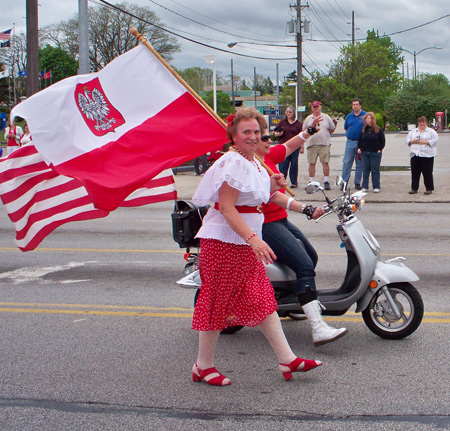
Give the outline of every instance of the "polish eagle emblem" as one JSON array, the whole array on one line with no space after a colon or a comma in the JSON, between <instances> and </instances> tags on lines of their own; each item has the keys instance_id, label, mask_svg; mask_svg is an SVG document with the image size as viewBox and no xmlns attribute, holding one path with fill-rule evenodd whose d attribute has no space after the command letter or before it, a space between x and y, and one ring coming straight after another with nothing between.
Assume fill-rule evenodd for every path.
<instances>
[{"instance_id":1,"label":"polish eagle emblem","mask_svg":"<svg viewBox=\"0 0 450 431\"><path fill-rule=\"evenodd\" d=\"M105 94L98 78L96 78L91 81L77 85L75 91L75 100L78 108L83 118L91 131L97 136L102 136L110 132L114 132L116 128L125 123L125 120L118 110L110 103Z\"/></svg>"}]
</instances>

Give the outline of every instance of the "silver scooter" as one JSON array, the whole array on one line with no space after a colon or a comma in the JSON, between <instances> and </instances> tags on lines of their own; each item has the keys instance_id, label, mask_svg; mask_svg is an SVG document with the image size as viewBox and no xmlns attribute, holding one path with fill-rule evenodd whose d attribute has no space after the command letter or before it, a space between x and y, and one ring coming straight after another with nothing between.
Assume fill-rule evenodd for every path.
<instances>
[{"instance_id":1,"label":"silver scooter","mask_svg":"<svg viewBox=\"0 0 450 431\"><path fill-rule=\"evenodd\" d=\"M419 326L423 317L424 307L421 295L411 283L420 279L417 275L404 264L405 257L398 257L385 261L381 260L379 243L356 216L355 212L362 208L364 192L359 191L352 194L339 176L336 183L342 187L342 194L330 201L320 183L312 182L307 187L307 193L322 192L327 203L324 207L325 213L316 222L333 213L337 215L339 221L336 227L341 243L347 254L347 268L343 283L338 289L318 290L318 298L323 307L322 315L343 315L356 303L356 313L361 312L364 322L373 333L385 339L402 339L413 333ZM297 300L296 285L296 275L290 268L276 262L265 267L275 292L280 316L287 316L298 320L302 312L301 307ZM177 282L182 287L201 289L201 281L198 269L198 254L189 251L186 255L185 277ZM231 327L223 331L232 334L243 327Z\"/></svg>"}]
</instances>

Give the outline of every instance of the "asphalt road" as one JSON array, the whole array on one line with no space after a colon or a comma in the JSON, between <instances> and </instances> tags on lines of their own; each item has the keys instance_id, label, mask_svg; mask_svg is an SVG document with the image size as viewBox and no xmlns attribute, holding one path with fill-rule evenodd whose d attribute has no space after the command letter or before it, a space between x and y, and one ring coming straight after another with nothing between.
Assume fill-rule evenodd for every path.
<instances>
[{"instance_id":1,"label":"asphalt road","mask_svg":"<svg viewBox=\"0 0 450 431\"><path fill-rule=\"evenodd\" d=\"M23 253L14 247L12 224L0 207L0 359L0 430L197 430L214 429L241 430L425 430L450 429L450 404L449 373L450 341L448 334L450 319L449 266L450 204L367 204L359 216L381 244L383 257L406 256L408 265L421 277L416 284L425 302L425 319L415 334L401 341L388 341L378 338L367 329L359 315L349 314L330 321L349 328L349 335L334 343L318 348L313 347L308 322L283 321L285 332L295 351L301 356L324 360L323 367L285 382L277 369L276 359L258 330L247 328L232 336L221 336L216 366L234 381L230 387L218 388L191 382L190 370L196 355L196 335L190 328L194 292L175 286L184 265L183 252L171 239L171 202L144 208L120 209L105 219L74 223L60 227L46 239L36 251ZM299 224L318 250L320 259L317 271L319 288L328 288L340 283L345 270L345 259L335 231L336 221L331 216L316 224L294 214L291 219Z\"/></svg>"}]
</instances>

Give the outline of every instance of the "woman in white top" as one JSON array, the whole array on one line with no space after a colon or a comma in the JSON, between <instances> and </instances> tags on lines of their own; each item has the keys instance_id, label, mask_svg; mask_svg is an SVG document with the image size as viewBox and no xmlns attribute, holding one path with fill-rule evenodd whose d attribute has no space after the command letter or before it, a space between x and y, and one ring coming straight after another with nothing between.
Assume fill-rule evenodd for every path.
<instances>
[{"instance_id":1,"label":"woman in white top","mask_svg":"<svg viewBox=\"0 0 450 431\"><path fill-rule=\"evenodd\" d=\"M227 133L234 145L206 173L194 194L193 201L198 205L212 204L197 235L201 246L199 267L202 285L193 316L192 328L199 331L199 348L197 360L193 367L193 380L219 386L228 385L232 382L214 368L215 347L221 330L229 326L259 326L278 358L279 368L287 381L292 377L292 372L300 371L304 372L321 365L320 361L297 358L292 351L284 335L277 312L277 306L273 289L265 272L264 263L272 262L276 257L261 235L264 218L260 204L270 201L271 189L276 190L286 182L280 173L271 178L254 156L260 140L261 129L268 127L264 118L256 109L248 108L228 117Z\"/></svg>"},{"instance_id":2,"label":"woman in white top","mask_svg":"<svg viewBox=\"0 0 450 431\"><path fill-rule=\"evenodd\" d=\"M16 126L14 121L10 118L9 122L10 126L5 128L5 139L7 139L7 154L9 155L10 154L19 147L20 138L21 138L23 134L23 130L20 126Z\"/></svg>"},{"instance_id":3,"label":"woman in white top","mask_svg":"<svg viewBox=\"0 0 450 431\"><path fill-rule=\"evenodd\" d=\"M414 194L418 192L421 173L423 177L425 189L424 195L430 195L434 189L433 170L434 162L434 158L437 154L437 145L439 137L435 130L427 127L427 119L424 115L418 118L418 127L410 132L406 138L406 142L409 147L410 151L411 179L411 189L408 194Z\"/></svg>"},{"instance_id":4,"label":"woman in white top","mask_svg":"<svg viewBox=\"0 0 450 431\"><path fill-rule=\"evenodd\" d=\"M21 147L27 144L32 141L32 137L30 133L29 128L27 124L25 124L24 127L24 133L20 139L19 143Z\"/></svg>"}]
</instances>

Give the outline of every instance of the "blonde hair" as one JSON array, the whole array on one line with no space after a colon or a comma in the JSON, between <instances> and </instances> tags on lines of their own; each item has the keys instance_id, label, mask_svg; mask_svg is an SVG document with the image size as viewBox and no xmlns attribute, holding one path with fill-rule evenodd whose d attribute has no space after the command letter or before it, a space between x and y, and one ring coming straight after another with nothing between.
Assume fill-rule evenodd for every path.
<instances>
[{"instance_id":1,"label":"blonde hair","mask_svg":"<svg viewBox=\"0 0 450 431\"><path fill-rule=\"evenodd\" d=\"M254 108L242 108L236 112L236 114L232 120L231 124L227 128L227 135L230 140L233 141L232 136L237 133L237 125L243 120L247 120L256 119L260 127L261 132L263 129L268 127L267 122L264 117L259 111Z\"/></svg>"},{"instance_id":2,"label":"blonde hair","mask_svg":"<svg viewBox=\"0 0 450 431\"><path fill-rule=\"evenodd\" d=\"M364 122L363 131L365 131L366 127L372 127L376 134L377 133L379 132L380 128L377 124L376 121L376 117L374 113L372 112L367 112L364 118ZM371 117L372 121L372 126L368 126L366 122L366 119L368 116Z\"/></svg>"}]
</instances>

